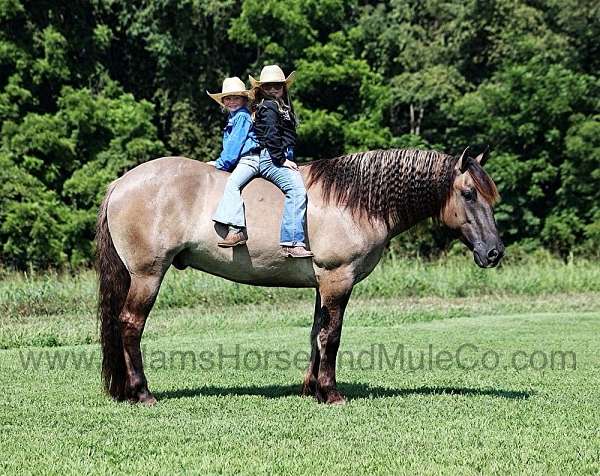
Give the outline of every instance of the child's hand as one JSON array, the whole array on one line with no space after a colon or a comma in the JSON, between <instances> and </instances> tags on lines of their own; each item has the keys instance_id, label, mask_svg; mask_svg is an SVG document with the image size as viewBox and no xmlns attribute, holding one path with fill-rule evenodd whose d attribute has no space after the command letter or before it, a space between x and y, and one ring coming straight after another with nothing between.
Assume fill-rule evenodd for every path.
<instances>
[{"instance_id":1,"label":"child's hand","mask_svg":"<svg viewBox=\"0 0 600 476\"><path fill-rule=\"evenodd\" d=\"M298 171L298 167L297 164L291 161L286 159L283 164L283 166L289 168L293 170Z\"/></svg>"},{"instance_id":2,"label":"child's hand","mask_svg":"<svg viewBox=\"0 0 600 476\"><path fill-rule=\"evenodd\" d=\"M288 146L285 152L285 158L291 161L293 161L294 155L294 151L293 147L290 147Z\"/></svg>"}]
</instances>

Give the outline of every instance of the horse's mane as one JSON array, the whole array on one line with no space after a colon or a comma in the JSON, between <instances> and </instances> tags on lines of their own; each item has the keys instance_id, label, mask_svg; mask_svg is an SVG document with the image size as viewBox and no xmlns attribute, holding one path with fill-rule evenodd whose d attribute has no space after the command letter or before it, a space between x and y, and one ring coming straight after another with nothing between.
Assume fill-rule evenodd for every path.
<instances>
[{"instance_id":1,"label":"horse's mane","mask_svg":"<svg viewBox=\"0 0 600 476\"><path fill-rule=\"evenodd\" d=\"M409 225L429 216L434 216L445 204L451 191L455 173L455 167L458 157L434 151L426 151L414 149L391 149L370 151L351 154L331 159L318 160L310 164L308 175L308 188L317 183L321 185L324 202L347 207L354 214L364 213L369 219L381 219L389 226L393 223L401 222ZM471 161L469 170L479 193L491 203L495 201L498 195L494 184L476 161Z\"/></svg>"},{"instance_id":2,"label":"horse's mane","mask_svg":"<svg viewBox=\"0 0 600 476\"><path fill-rule=\"evenodd\" d=\"M476 188L478 193L492 206L501 198L495 184L477 161L472 160L468 170Z\"/></svg>"}]
</instances>

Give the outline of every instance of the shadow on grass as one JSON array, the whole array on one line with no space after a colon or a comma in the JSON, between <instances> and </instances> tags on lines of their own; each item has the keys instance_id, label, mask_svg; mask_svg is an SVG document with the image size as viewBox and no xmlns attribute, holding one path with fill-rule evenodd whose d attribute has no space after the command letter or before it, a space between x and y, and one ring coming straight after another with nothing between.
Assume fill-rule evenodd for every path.
<instances>
[{"instance_id":1,"label":"shadow on grass","mask_svg":"<svg viewBox=\"0 0 600 476\"><path fill-rule=\"evenodd\" d=\"M499 389L487 389L456 387L426 387L399 389L380 387L373 387L369 385L360 383L352 384L339 383L338 387L348 400L379 398L401 397L413 395L449 395L472 396L486 396L509 399L526 399L531 396L532 392ZM211 386L153 393L158 400L174 398L185 398L205 396L260 396L266 398L279 398L300 395L300 385L267 385L263 386L229 387L219 387Z\"/></svg>"}]
</instances>

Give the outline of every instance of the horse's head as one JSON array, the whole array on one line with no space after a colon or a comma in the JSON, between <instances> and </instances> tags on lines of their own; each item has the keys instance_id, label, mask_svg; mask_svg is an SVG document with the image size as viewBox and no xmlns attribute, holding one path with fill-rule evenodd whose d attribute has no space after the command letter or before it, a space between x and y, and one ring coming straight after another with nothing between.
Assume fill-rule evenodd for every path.
<instances>
[{"instance_id":1,"label":"horse's head","mask_svg":"<svg viewBox=\"0 0 600 476\"><path fill-rule=\"evenodd\" d=\"M479 267L493 267L498 264L504 253L504 246L499 236L493 213L493 206L499 197L495 184L482 168L487 158L487 151L474 158L469 157L467 147L457 162L452 185L441 213L441 220L450 228L458 232L461 240L473 251L475 261Z\"/></svg>"}]
</instances>

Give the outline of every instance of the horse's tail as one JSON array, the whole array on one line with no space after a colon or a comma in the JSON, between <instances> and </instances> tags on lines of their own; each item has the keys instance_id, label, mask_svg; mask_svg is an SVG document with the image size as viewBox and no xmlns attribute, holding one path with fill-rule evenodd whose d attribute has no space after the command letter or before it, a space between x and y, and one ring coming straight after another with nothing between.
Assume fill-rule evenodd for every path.
<instances>
[{"instance_id":1,"label":"horse's tail","mask_svg":"<svg viewBox=\"0 0 600 476\"><path fill-rule=\"evenodd\" d=\"M116 182L114 181L108 186L107 191L99 210L96 227L96 270L99 282L97 313L100 327L100 341L102 349L102 378L105 391L115 399L122 401L125 397L126 367L122 341L122 337L118 319L125 302L131 282L130 274L116 251L107 222L107 211L109 199Z\"/></svg>"}]
</instances>

